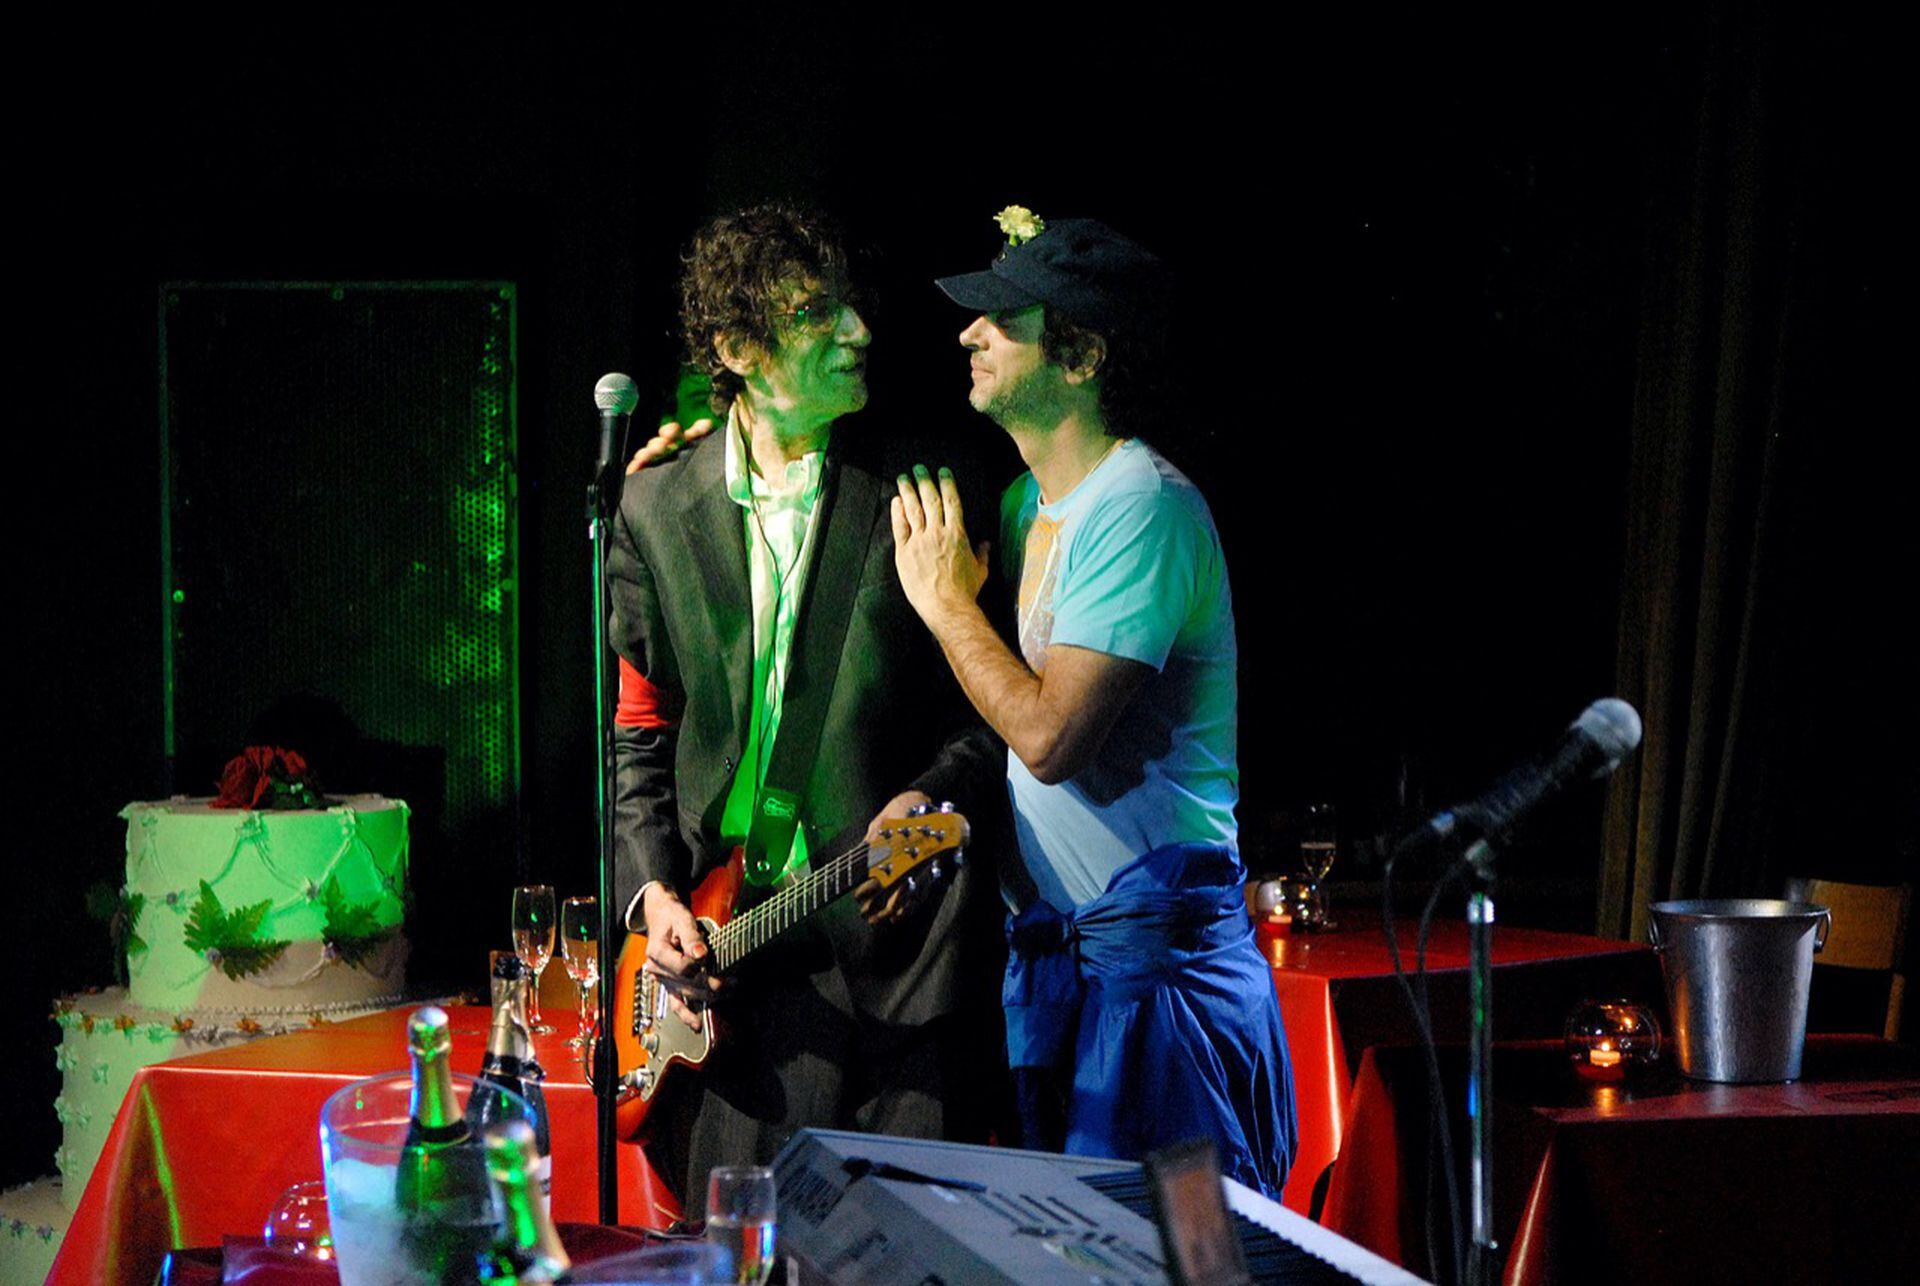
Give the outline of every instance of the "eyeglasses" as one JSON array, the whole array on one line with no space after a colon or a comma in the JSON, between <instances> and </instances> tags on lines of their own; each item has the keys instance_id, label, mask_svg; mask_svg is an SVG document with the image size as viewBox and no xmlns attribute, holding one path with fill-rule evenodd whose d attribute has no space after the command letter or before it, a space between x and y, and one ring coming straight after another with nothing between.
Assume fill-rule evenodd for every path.
<instances>
[{"instance_id":1,"label":"eyeglasses","mask_svg":"<svg viewBox=\"0 0 1920 1286\"><path fill-rule=\"evenodd\" d=\"M827 295L816 297L803 302L794 308L777 312L776 316L788 319L799 329L819 334L831 333L838 326L845 310L854 306L851 302L836 296Z\"/></svg>"}]
</instances>

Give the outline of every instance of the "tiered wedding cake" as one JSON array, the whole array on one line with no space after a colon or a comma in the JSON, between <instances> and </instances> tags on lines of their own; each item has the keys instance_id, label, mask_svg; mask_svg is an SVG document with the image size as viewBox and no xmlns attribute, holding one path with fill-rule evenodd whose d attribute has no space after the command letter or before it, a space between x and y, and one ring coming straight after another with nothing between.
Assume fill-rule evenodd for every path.
<instances>
[{"instance_id":1,"label":"tiered wedding cake","mask_svg":"<svg viewBox=\"0 0 1920 1286\"><path fill-rule=\"evenodd\" d=\"M77 1206L134 1074L145 1065L377 1010L404 1001L405 940L402 934L407 873L409 811L405 803L370 794L324 800L309 793L292 797L319 807L276 809L255 806L287 799L286 791L241 792L239 807L186 798L128 805L126 881L113 922L116 945L124 954L129 985L62 999L54 1015L63 1032L57 1057L64 1086L54 1105L63 1127L58 1203L69 1213ZM10 1193L0 1215L0 1250L7 1261L52 1254L59 1228L46 1221L47 1193ZM0 1282L23 1278L7 1263Z\"/></svg>"}]
</instances>

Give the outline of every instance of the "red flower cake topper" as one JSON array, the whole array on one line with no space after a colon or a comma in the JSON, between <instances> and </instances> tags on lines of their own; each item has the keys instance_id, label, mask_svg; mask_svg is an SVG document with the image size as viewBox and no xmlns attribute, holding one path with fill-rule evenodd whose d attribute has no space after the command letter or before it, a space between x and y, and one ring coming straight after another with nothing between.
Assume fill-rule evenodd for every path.
<instances>
[{"instance_id":1,"label":"red flower cake topper","mask_svg":"<svg viewBox=\"0 0 1920 1286\"><path fill-rule=\"evenodd\" d=\"M278 808L318 808L326 806L309 777L307 763L299 752L278 747L251 746L227 763L222 773L218 794L211 807L255 810Z\"/></svg>"}]
</instances>

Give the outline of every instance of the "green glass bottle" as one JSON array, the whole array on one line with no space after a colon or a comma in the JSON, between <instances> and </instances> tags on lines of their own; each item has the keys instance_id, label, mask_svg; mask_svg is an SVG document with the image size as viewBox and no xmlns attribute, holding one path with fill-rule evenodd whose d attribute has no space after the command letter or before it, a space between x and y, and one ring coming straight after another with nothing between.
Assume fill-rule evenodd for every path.
<instances>
[{"instance_id":1,"label":"green glass bottle","mask_svg":"<svg viewBox=\"0 0 1920 1286\"><path fill-rule=\"evenodd\" d=\"M501 1232L490 1252L481 1258L480 1279L487 1282L514 1282L523 1285L567 1282L570 1263L541 1195L536 1177L540 1159L535 1132L525 1121L515 1120L492 1127L485 1136L488 1177L491 1181Z\"/></svg>"},{"instance_id":2,"label":"green glass bottle","mask_svg":"<svg viewBox=\"0 0 1920 1286\"><path fill-rule=\"evenodd\" d=\"M485 1183L471 1129L456 1096L450 1058L452 1041L447 1013L429 1005L414 1012L407 1025L412 1077L410 1119L396 1178L395 1206L404 1223L403 1241L409 1271L443 1282L473 1280L475 1252L491 1241L490 1221L475 1216L486 1209Z\"/></svg>"}]
</instances>

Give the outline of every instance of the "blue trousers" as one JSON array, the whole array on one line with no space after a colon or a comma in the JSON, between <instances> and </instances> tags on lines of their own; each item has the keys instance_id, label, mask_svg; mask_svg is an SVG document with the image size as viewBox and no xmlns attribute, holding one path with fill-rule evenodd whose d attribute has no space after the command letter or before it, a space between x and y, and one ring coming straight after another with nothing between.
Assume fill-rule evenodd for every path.
<instances>
[{"instance_id":1,"label":"blue trousers","mask_svg":"<svg viewBox=\"0 0 1920 1286\"><path fill-rule=\"evenodd\" d=\"M1197 1137L1213 1138L1220 1150L1223 1173L1277 1200L1296 1147L1296 1121L1290 1064L1270 971L1257 949L1245 910L1242 866L1232 849L1183 843L1154 849L1115 873L1105 893L1065 915L1042 900L1009 921L1010 958L1003 991L1010 1061L1024 1097L1036 1090L1023 1069L1051 1068L1070 1076L1063 1151L1133 1160L1157 1148ZM1030 1100L1021 1105L1029 1121L1038 1115Z\"/></svg>"}]
</instances>

